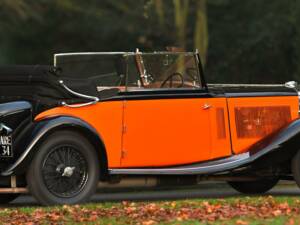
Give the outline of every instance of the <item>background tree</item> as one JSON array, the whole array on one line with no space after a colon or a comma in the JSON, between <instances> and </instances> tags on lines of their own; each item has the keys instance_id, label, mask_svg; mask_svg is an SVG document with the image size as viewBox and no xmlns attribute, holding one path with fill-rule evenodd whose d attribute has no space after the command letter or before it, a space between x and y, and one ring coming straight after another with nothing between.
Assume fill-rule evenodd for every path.
<instances>
[{"instance_id":1,"label":"background tree","mask_svg":"<svg viewBox=\"0 0 300 225\"><path fill-rule=\"evenodd\" d=\"M298 25L300 21L300 5L299 1L264 0L139 0L89 0L85 1L75 0L55 0L51 1L41 0L0 0L0 64L47 64L53 62L52 54L60 52L97 51L134 51L137 47L144 51L165 50L165 46L174 46L183 47L190 52L196 48L200 50L202 61L206 62L205 71L209 82L272 83L282 83L288 80L300 79L300 31Z\"/></svg>"},{"instance_id":2,"label":"background tree","mask_svg":"<svg viewBox=\"0 0 300 225\"><path fill-rule=\"evenodd\" d=\"M200 53L202 61L202 64L205 65L206 63L207 52L208 46L208 42L209 37L208 33L207 16L206 9L207 11L206 0L198 0L196 4L196 23L194 33L194 41L195 49L198 49Z\"/></svg>"}]
</instances>

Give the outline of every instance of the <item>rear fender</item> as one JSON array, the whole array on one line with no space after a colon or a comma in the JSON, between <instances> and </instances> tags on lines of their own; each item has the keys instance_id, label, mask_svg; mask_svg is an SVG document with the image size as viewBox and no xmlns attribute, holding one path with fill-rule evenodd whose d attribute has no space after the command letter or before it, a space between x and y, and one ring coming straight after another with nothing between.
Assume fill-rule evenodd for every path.
<instances>
[{"instance_id":1,"label":"rear fender","mask_svg":"<svg viewBox=\"0 0 300 225\"><path fill-rule=\"evenodd\" d=\"M260 141L250 147L249 152L254 159L255 164L260 164L265 166L268 165L273 165L279 163L283 163L291 160L294 155L300 150L300 119L298 118L290 123L290 124Z\"/></svg>"},{"instance_id":2,"label":"rear fender","mask_svg":"<svg viewBox=\"0 0 300 225\"><path fill-rule=\"evenodd\" d=\"M107 157L104 143L102 139L96 130L90 125L84 121L80 119L74 117L64 116L55 117L49 118L33 123L31 131L21 137L23 140L23 146L16 146L18 147L22 147L24 150L16 160L16 161L3 171L0 175L7 176L14 174L24 174L28 166L31 162L39 148L39 146L49 135L58 130L67 129L79 132L91 142L95 148L98 155L101 169L101 178L104 178L107 173Z\"/></svg>"}]
</instances>

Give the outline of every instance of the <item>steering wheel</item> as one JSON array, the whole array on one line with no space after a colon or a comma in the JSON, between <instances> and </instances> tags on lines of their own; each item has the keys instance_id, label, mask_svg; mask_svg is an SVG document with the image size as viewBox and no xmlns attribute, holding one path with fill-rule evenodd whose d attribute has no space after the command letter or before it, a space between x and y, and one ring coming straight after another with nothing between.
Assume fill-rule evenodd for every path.
<instances>
[{"instance_id":1,"label":"steering wheel","mask_svg":"<svg viewBox=\"0 0 300 225\"><path fill-rule=\"evenodd\" d=\"M160 88L162 88L167 84L165 83L170 82L169 87L172 88L173 81L173 77L177 77L176 76L180 77L180 81L181 83L175 88L179 88L184 86L184 79L182 75L183 74L178 73L180 72L176 72L170 75L164 80L160 86Z\"/></svg>"}]
</instances>

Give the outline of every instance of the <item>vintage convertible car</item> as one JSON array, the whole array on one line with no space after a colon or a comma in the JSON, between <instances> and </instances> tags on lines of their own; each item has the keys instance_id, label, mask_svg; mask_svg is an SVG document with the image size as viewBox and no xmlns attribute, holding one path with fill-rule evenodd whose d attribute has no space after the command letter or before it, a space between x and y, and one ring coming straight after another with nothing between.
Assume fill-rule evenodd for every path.
<instances>
[{"instance_id":1,"label":"vintage convertible car","mask_svg":"<svg viewBox=\"0 0 300 225\"><path fill-rule=\"evenodd\" d=\"M96 188L135 186L150 186L195 184L204 180L225 180L236 190L249 194L266 192L280 180L294 180L300 185L300 122L298 118L299 102L296 82L291 82L281 85L208 85L203 74L199 54L187 52L181 53L167 52L142 53L138 51L134 52L100 53L72 53L55 55L54 66L9 66L0 68L0 172L0 202L7 203L20 194L29 191L42 204L72 204L85 201L95 192Z\"/></svg>"}]
</instances>

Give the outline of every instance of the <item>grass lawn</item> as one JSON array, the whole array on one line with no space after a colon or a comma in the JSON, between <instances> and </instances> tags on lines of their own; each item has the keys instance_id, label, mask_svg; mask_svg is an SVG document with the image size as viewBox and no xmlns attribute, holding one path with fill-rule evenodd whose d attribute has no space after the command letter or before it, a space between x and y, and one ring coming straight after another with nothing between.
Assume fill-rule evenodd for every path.
<instances>
[{"instance_id":1,"label":"grass lawn","mask_svg":"<svg viewBox=\"0 0 300 225\"><path fill-rule=\"evenodd\" d=\"M25 224L29 225L36 224L139 224L143 225L162 224L235 224L243 225L250 224L300 224L300 198L296 197L277 197L265 196L263 197L244 197L220 199L199 199L171 201L132 202L110 203L102 203L70 206L46 207L2 208L0 212L0 224Z\"/></svg>"}]
</instances>

